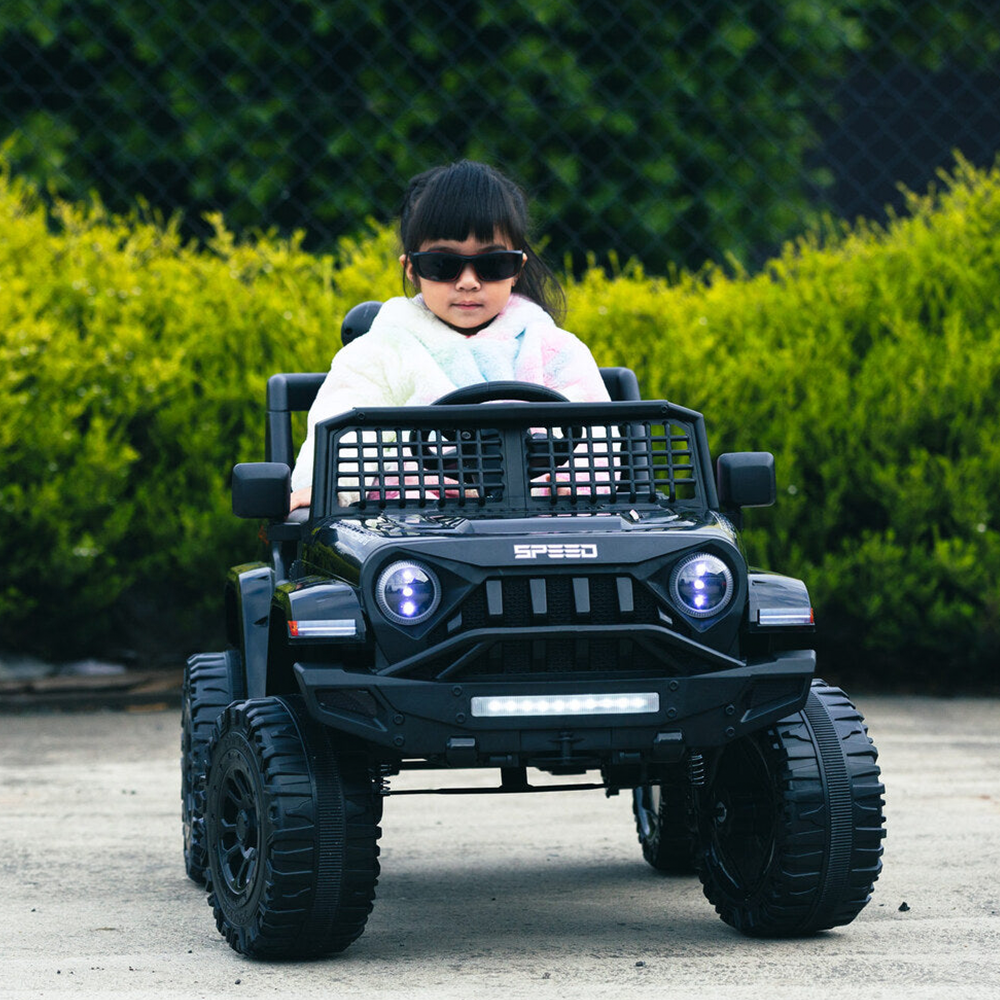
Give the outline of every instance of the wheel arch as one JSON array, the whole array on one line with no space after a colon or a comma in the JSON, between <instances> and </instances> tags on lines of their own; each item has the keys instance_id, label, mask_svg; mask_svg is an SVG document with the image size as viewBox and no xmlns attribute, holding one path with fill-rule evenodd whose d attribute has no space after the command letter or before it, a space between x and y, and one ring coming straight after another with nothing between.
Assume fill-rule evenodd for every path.
<instances>
[{"instance_id":1,"label":"wheel arch","mask_svg":"<svg viewBox=\"0 0 1000 1000\"><path fill-rule=\"evenodd\" d=\"M317 576L280 584L275 589L271 598L268 616L269 641L267 649L265 687L260 694L279 695L298 693L299 688L292 668L297 659L304 658L332 663L357 662L370 656L367 623L356 588L346 583ZM344 635L292 639L289 634L289 622L317 623L345 627Z\"/></svg>"},{"instance_id":2,"label":"wheel arch","mask_svg":"<svg viewBox=\"0 0 1000 1000\"><path fill-rule=\"evenodd\" d=\"M255 562L233 567L228 574L225 590L225 619L228 644L241 651L248 698L264 695L268 664L269 610L275 585L273 569L265 563Z\"/></svg>"}]
</instances>

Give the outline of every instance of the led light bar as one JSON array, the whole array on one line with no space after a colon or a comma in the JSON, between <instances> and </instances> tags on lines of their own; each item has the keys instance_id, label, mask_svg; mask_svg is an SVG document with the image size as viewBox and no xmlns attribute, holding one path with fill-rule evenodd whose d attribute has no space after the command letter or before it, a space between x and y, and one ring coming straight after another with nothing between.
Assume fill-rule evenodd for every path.
<instances>
[{"instance_id":1,"label":"led light bar","mask_svg":"<svg viewBox=\"0 0 1000 1000\"><path fill-rule=\"evenodd\" d=\"M758 608L758 624L764 626L806 626L814 624L813 608Z\"/></svg>"},{"instance_id":2,"label":"led light bar","mask_svg":"<svg viewBox=\"0 0 1000 1000\"><path fill-rule=\"evenodd\" d=\"M317 619L298 621L292 620L287 623L289 638L340 638L353 637L357 635L357 625L354 619Z\"/></svg>"},{"instance_id":3,"label":"led light bar","mask_svg":"<svg viewBox=\"0 0 1000 1000\"><path fill-rule=\"evenodd\" d=\"M654 693L641 693L570 694L538 696L529 695L511 696L476 696L471 699L471 716L483 718L602 715L622 715L654 713L659 711L659 694Z\"/></svg>"}]
</instances>

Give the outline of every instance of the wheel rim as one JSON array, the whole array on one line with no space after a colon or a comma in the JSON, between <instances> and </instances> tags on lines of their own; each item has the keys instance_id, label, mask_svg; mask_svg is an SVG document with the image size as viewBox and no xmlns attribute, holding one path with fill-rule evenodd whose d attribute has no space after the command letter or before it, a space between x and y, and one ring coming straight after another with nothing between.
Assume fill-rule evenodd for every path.
<instances>
[{"instance_id":1,"label":"wheel rim","mask_svg":"<svg viewBox=\"0 0 1000 1000\"><path fill-rule=\"evenodd\" d=\"M219 815L219 836L217 842L219 868L229 892L235 896L242 896L253 884L259 865L261 846L261 825L253 779L241 762L234 762L228 769L223 781Z\"/></svg>"},{"instance_id":2,"label":"wheel rim","mask_svg":"<svg viewBox=\"0 0 1000 1000\"><path fill-rule=\"evenodd\" d=\"M776 825L775 797L770 770L756 743L750 739L745 739L728 748L720 760L712 786L711 811L709 818L711 848L731 895L745 898L753 895L765 877L774 854Z\"/></svg>"}]
</instances>

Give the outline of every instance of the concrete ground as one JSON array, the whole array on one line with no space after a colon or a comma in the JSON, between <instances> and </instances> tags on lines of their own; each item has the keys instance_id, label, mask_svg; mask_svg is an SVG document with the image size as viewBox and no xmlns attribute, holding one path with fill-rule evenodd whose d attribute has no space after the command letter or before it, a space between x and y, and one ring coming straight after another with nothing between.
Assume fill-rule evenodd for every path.
<instances>
[{"instance_id":1,"label":"concrete ground","mask_svg":"<svg viewBox=\"0 0 1000 1000\"><path fill-rule=\"evenodd\" d=\"M888 814L885 868L872 901L853 924L808 940L776 941L746 940L718 920L695 879L662 877L642 862L626 796L607 799L599 790L548 795L399 797L386 802L379 895L365 934L341 956L317 962L269 964L247 961L231 951L217 933L203 893L185 878L181 854L178 752L178 711L0 715L0 996L6 1000L46 996L215 997L321 996L455 998L557 997L788 998L839 996L973 998L995 991L1000 973L1000 701L879 696L858 699L881 755ZM495 783L493 772L454 775L455 781ZM395 787L414 787L420 776L393 779Z\"/></svg>"}]
</instances>

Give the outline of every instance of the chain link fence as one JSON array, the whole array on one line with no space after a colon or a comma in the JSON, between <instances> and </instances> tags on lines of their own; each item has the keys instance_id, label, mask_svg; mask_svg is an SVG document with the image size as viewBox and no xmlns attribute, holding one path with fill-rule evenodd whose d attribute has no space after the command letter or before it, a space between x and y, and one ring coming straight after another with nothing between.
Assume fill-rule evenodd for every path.
<instances>
[{"instance_id":1,"label":"chain link fence","mask_svg":"<svg viewBox=\"0 0 1000 1000\"><path fill-rule=\"evenodd\" d=\"M393 215L407 178L428 166L463 156L489 160L519 179L533 198L537 224L554 262L638 258L653 272L730 257L752 266L823 214L880 216L901 183L922 190L959 150L974 163L991 163L1000 145L1000 4L981 0L468 0L0 0L0 159L57 194L78 199L94 191L114 211L128 211L139 199L167 214L183 210L185 232L198 237L211 231L204 214L220 212L235 230L303 230L312 249L329 249L338 237Z\"/></svg>"}]
</instances>

